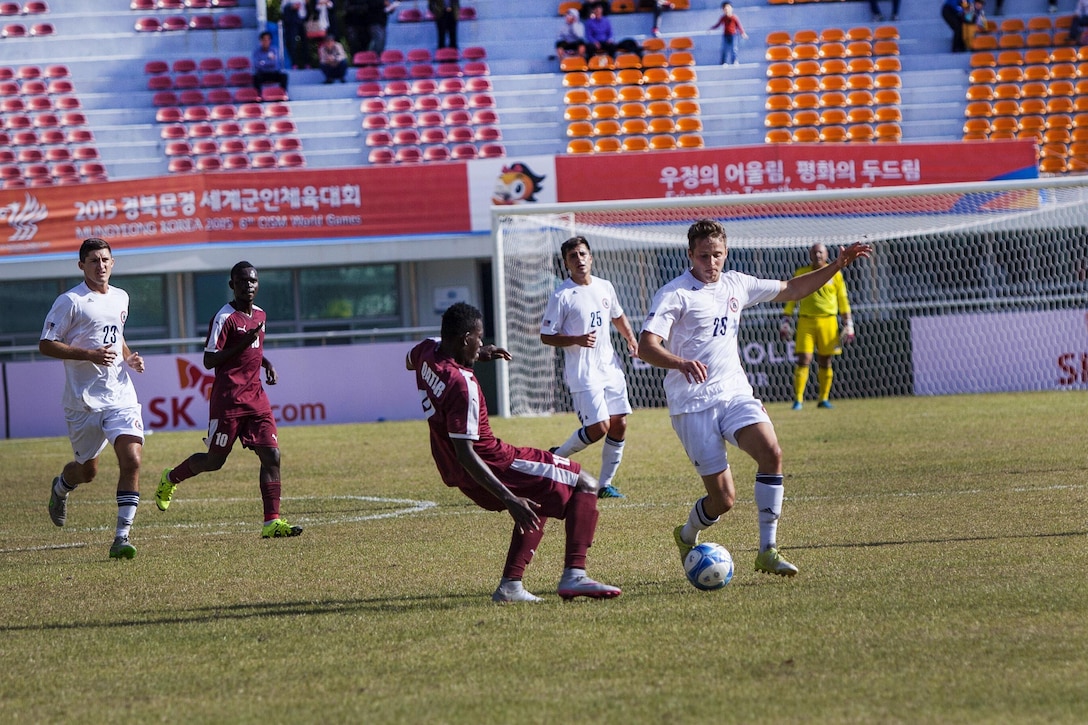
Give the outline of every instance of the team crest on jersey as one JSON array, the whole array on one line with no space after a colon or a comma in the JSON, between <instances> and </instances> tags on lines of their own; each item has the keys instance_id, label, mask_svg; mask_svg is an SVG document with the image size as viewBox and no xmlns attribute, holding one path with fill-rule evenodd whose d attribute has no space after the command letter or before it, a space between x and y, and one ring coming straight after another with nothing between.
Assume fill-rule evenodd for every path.
<instances>
[{"instance_id":1,"label":"team crest on jersey","mask_svg":"<svg viewBox=\"0 0 1088 725\"><path fill-rule=\"evenodd\" d=\"M740 307L739 300L735 297L731 297L728 302L728 308L731 312L735 312L739 311Z\"/></svg>"},{"instance_id":2,"label":"team crest on jersey","mask_svg":"<svg viewBox=\"0 0 1088 725\"><path fill-rule=\"evenodd\" d=\"M125 310L121 312L120 319L123 326L127 321L128 312L129 311Z\"/></svg>"},{"instance_id":3,"label":"team crest on jersey","mask_svg":"<svg viewBox=\"0 0 1088 725\"><path fill-rule=\"evenodd\" d=\"M608 310L610 306L610 302L607 298L602 300L602 307L606 310Z\"/></svg>"}]
</instances>

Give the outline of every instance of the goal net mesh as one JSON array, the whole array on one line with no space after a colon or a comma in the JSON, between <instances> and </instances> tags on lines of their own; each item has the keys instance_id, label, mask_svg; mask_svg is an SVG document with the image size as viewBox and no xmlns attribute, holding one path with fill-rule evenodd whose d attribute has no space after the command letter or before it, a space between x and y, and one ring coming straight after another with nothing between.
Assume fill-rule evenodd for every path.
<instances>
[{"instance_id":1,"label":"goal net mesh","mask_svg":"<svg viewBox=\"0 0 1088 725\"><path fill-rule=\"evenodd\" d=\"M941 366L970 368L970 354L943 354L933 336L948 335L947 347L976 345L982 356L1027 356L1007 364L1032 366L1026 341L1012 337L1020 327L1049 323L1037 314L1060 311L1085 317L1088 261L1088 179L967 185L924 192L908 189L657 200L494 210L497 340L513 354L499 392L509 415L531 415L570 410L570 399L562 377L562 352L539 342L540 324L548 298L566 275L558 252L562 241L577 234L588 238L593 252L593 274L610 280L637 335L656 289L688 269L686 231L692 222L703 217L721 220L728 234L727 268L764 278L788 279L808 261L808 248L819 241L826 244L833 258L838 247L863 239L874 245L875 255L844 270L858 339L835 362L834 396L840 398L990 390L984 359L976 369L940 370ZM793 398L793 341L781 341L778 330L783 305L768 303L745 310L740 333L741 356L758 397L768 402ZM662 372L624 354L630 396L633 407L663 407ZM954 381L950 389L927 389L916 380L915 360L924 346L926 367ZM1034 381L1060 377L1056 361L1053 368L1001 384L1002 390L1047 387ZM927 332L922 344L922 323L936 319L948 324ZM615 349L626 352L626 346L612 328ZM962 333L978 337L972 340L950 339ZM814 395L815 375L811 376L808 394Z\"/></svg>"}]
</instances>

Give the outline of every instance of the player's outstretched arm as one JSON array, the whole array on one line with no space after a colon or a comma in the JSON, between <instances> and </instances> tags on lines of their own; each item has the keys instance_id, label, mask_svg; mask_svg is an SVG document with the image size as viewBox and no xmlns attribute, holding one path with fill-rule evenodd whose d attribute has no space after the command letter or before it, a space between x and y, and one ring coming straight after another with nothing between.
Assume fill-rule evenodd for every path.
<instances>
[{"instance_id":1,"label":"player's outstretched arm","mask_svg":"<svg viewBox=\"0 0 1088 725\"><path fill-rule=\"evenodd\" d=\"M840 247L838 255L834 261L820 268L799 276L794 277L782 284L781 292L771 301L780 302L799 300L813 293L833 278L835 274L839 272L858 258L871 256L872 246L863 242L856 242L846 247Z\"/></svg>"}]
</instances>

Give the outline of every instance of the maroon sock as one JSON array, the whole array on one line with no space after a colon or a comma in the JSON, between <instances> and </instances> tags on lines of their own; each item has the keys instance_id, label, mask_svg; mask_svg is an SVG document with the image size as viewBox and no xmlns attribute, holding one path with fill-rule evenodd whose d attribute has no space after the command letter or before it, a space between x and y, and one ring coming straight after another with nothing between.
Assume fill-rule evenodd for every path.
<instances>
[{"instance_id":1,"label":"maroon sock","mask_svg":"<svg viewBox=\"0 0 1088 725\"><path fill-rule=\"evenodd\" d=\"M193 477L197 475L192 469L189 463L189 458L184 461L169 472L168 477L169 481L176 484Z\"/></svg>"},{"instance_id":2,"label":"maroon sock","mask_svg":"<svg viewBox=\"0 0 1088 725\"><path fill-rule=\"evenodd\" d=\"M511 579L522 579L526 568L530 563L543 536L544 528L547 518L540 517L538 528L521 534L516 524L513 531L507 557L502 576Z\"/></svg>"},{"instance_id":3,"label":"maroon sock","mask_svg":"<svg viewBox=\"0 0 1088 725\"><path fill-rule=\"evenodd\" d=\"M264 522L279 518L280 514L281 481L271 481L267 482L261 481L260 488L264 510Z\"/></svg>"},{"instance_id":4,"label":"maroon sock","mask_svg":"<svg viewBox=\"0 0 1088 725\"><path fill-rule=\"evenodd\" d=\"M598 519L597 500L597 493L576 492L568 502L565 521L566 535L565 567L585 569L587 551L592 544Z\"/></svg>"}]
</instances>

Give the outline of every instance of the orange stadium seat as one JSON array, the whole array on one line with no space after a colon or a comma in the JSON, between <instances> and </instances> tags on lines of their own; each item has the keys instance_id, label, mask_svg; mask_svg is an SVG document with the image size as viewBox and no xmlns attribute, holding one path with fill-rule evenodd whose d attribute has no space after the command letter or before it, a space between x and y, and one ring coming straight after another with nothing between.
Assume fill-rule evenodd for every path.
<instances>
[{"instance_id":1,"label":"orange stadium seat","mask_svg":"<svg viewBox=\"0 0 1088 725\"><path fill-rule=\"evenodd\" d=\"M841 143L847 141L847 133L844 126L828 126L820 128L820 141L826 143Z\"/></svg>"},{"instance_id":2,"label":"orange stadium seat","mask_svg":"<svg viewBox=\"0 0 1088 725\"><path fill-rule=\"evenodd\" d=\"M668 150L675 149L677 146L676 140L673 136L665 134L652 136L649 141L652 150Z\"/></svg>"},{"instance_id":3,"label":"orange stadium seat","mask_svg":"<svg viewBox=\"0 0 1088 725\"><path fill-rule=\"evenodd\" d=\"M819 41L821 44L832 43L841 43L845 42L847 38L847 34L844 29L837 27L829 27L822 29L819 33Z\"/></svg>"},{"instance_id":4,"label":"orange stadium seat","mask_svg":"<svg viewBox=\"0 0 1088 725\"><path fill-rule=\"evenodd\" d=\"M846 77L842 75L827 75L821 77L819 81L819 88L823 91L844 91L848 89L848 82Z\"/></svg>"},{"instance_id":5,"label":"orange stadium seat","mask_svg":"<svg viewBox=\"0 0 1088 725\"><path fill-rule=\"evenodd\" d=\"M851 142L869 142L873 140L875 132L871 125L863 123L855 125L849 127L848 132L848 140Z\"/></svg>"},{"instance_id":6,"label":"orange stadium seat","mask_svg":"<svg viewBox=\"0 0 1088 725\"><path fill-rule=\"evenodd\" d=\"M970 68L995 67L997 64L996 57L990 52L974 52L970 58Z\"/></svg>"},{"instance_id":7,"label":"orange stadium seat","mask_svg":"<svg viewBox=\"0 0 1088 725\"><path fill-rule=\"evenodd\" d=\"M821 78L817 76L810 76L809 75L796 77L793 82L794 86L794 93L814 93L820 91L821 87Z\"/></svg>"},{"instance_id":8,"label":"orange stadium seat","mask_svg":"<svg viewBox=\"0 0 1088 725\"><path fill-rule=\"evenodd\" d=\"M819 100L820 106L826 108L839 107L843 107L847 105L847 98L846 94L840 91L834 91L821 94Z\"/></svg>"},{"instance_id":9,"label":"orange stadium seat","mask_svg":"<svg viewBox=\"0 0 1088 725\"><path fill-rule=\"evenodd\" d=\"M797 128L793 130L793 134L792 141L798 143L814 143L820 140L819 130L812 127L806 127L802 128Z\"/></svg>"},{"instance_id":10,"label":"orange stadium seat","mask_svg":"<svg viewBox=\"0 0 1088 725\"><path fill-rule=\"evenodd\" d=\"M847 41L871 41L875 38L873 32L868 26L857 26L847 30L845 34Z\"/></svg>"},{"instance_id":11,"label":"orange stadium seat","mask_svg":"<svg viewBox=\"0 0 1088 725\"><path fill-rule=\"evenodd\" d=\"M975 101L967 104L965 111L965 117L970 118L988 118L993 115L993 110L992 106L989 102L981 101Z\"/></svg>"}]
</instances>

